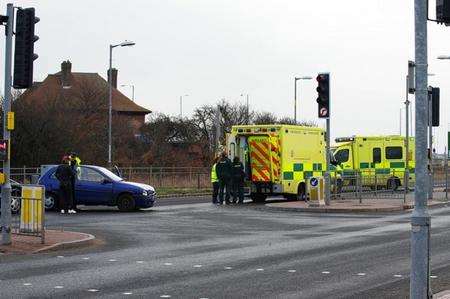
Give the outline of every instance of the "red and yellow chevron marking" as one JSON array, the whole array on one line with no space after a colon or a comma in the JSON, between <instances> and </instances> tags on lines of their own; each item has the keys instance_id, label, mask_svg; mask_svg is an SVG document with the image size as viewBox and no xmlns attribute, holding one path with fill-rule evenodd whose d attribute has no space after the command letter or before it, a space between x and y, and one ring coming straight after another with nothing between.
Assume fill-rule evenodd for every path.
<instances>
[{"instance_id":1,"label":"red and yellow chevron marking","mask_svg":"<svg viewBox=\"0 0 450 299\"><path fill-rule=\"evenodd\" d=\"M269 143L267 142L267 138L260 139L260 138L256 139L256 138L249 141L250 149L251 164L252 176L252 181L267 182L271 181L271 166L269 153L270 153Z\"/></svg>"},{"instance_id":2,"label":"red and yellow chevron marking","mask_svg":"<svg viewBox=\"0 0 450 299\"><path fill-rule=\"evenodd\" d=\"M270 150L272 165L273 179L278 180L281 173L281 154L280 149L281 149L280 145L279 140L278 138L272 137L271 139L270 137L271 151Z\"/></svg>"}]
</instances>

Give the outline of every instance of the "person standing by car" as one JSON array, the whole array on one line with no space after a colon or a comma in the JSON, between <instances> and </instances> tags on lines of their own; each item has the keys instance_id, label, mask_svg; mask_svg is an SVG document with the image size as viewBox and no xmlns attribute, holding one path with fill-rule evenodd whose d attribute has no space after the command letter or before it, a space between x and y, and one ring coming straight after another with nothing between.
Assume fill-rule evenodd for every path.
<instances>
[{"instance_id":1,"label":"person standing by car","mask_svg":"<svg viewBox=\"0 0 450 299\"><path fill-rule=\"evenodd\" d=\"M72 192L73 208L76 212L77 208L77 200L75 191L76 181L80 177L81 171L80 164L81 166L81 160L75 152L71 152L69 156L70 158L69 163L71 167L74 174L72 181Z\"/></svg>"},{"instance_id":2,"label":"person standing by car","mask_svg":"<svg viewBox=\"0 0 450 299\"><path fill-rule=\"evenodd\" d=\"M230 204L230 195L231 185L230 187L231 173L232 164L230 160L231 159L228 159L226 152L222 152L220 160L217 162L216 166L216 170L219 182L219 204L223 204L224 198L224 193L226 193L225 196L225 202L226 204Z\"/></svg>"},{"instance_id":3,"label":"person standing by car","mask_svg":"<svg viewBox=\"0 0 450 299\"><path fill-rule=\"evenodd\" d=\"M214 160L214 162L211 169L211 181L213 189L212 198L212 202L213 204L217 204L218 203L217 198L218 200L219 186L219 181L217 175L216 168L219 157L215 157Z\"/></svg>"},{"instance_id":4,"label":"person standing by car","mask_svg":"<svg viewBox=\"0 0 450 299\"><path fill-rule=\"evenodd\" d=\"M60 184L60 189L59 187L60 192L59 197L61 208L61 214L67 213L72 214L77 212L73 208L73 186L72 182L75 174L71 166L69 165L70 161L70 156L64 156L62 160L62 164L61 164L56 168L55 176L58 180Z\"/></svg>"},{"instance_id":5,"label":"person standing by car","mask_svg":"<svg viewBox=\"0 0 450 299\"><path fill-rule=\"evenodd\" d=\"M239 198L239 204L243 204L244 198L244 180L245 176L244 167L242 163L240 161L239 157L234 157L232 167L232 181L233 199L233 203L237 203L237 198Z\"/></svg>"}]
</instances>

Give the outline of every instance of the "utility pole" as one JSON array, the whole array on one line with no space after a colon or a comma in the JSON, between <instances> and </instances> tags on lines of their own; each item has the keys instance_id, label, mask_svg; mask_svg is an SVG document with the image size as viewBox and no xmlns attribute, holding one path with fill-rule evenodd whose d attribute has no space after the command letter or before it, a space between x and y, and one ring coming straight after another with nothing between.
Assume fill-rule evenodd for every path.
<instances>
[{"instance_id":1,"label":"utility pole","mask_svg":"<svg viewBox=\"0 0 450 299\"><path fill-rule=\"evenodd\" d=\"M428 199L431 200L433 199L433 167L433 142L432 127L433 129L432 122L432 96L431 92L432 88L430 85L428 96L428 135L429 161L428 159L429 164L428 173L429 173L428 194Z\"/></svg>"},{"instance_id":2,"label":"utility pole","mask_svg":"<svg viewBox=\"0 0 450 299\"><path fill-rule=\"evenodd\" d=\"M300 79L296 77L293 79L295 79L294 86L294 121L296 125L297 123L297 81Z\"/></svg>"},{"instance_id":3,"label":"utility pole","mask_svg":"<svg viewBox=\"0 0 450 299\"><path fill-rule=\"evenodd\" d=\"M14 13L14 9L13 4L9 3L7 7L6 41L5 48L5 73L3 111L3 137L9 147L10 147L10 132L7 128L8 114L11 108L11 88L12 82L11 78L12 58L12 41L13 35ZM10 162L9 157L7 157L3 163L3 170L5 181L1 190L1 223L2 245L7 245L11 244L11 195L10 172ZM8 148L8 156L10 155Z\"/></svg>"},{"instance_id":4,"label":"utility pole","mask_svg":"<svg viewBox=\"0 0 450 299\"><path fill-rule=\"evenodd\" d=\"M428 212L427 203L427 191L426 189L428 181L427 158L427 120L428 100L427 77L427 1L421 0L415 0L415 78L416 86L415 90L416 96L415 117L416 121L415 130L416 142L415 163L416 184L414 192L415 202L414 210L411 219L411 261L410 284L410 299L417 299L430 298L429 277L429 266L430 226L431 218Z\"/></svg>"}]
</instances>

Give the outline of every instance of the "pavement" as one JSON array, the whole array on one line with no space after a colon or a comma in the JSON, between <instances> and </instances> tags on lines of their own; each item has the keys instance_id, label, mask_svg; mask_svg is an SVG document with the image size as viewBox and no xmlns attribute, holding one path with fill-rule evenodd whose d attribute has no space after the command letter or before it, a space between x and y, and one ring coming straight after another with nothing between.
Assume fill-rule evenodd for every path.
<instances>
[{"instance_id":1,"label":"pavement","mask_svg":"<svg viewBox=\"0 0 450 299\"><path fill-rule=\"evenodd\" d=\"M37 253L52 250L58 250L70 248L77 246L85 246L93 243L95 237L90 234L61 230L46 230L45 235L45 241L43 244L40 237L22 235L12 234L12 244L8 246L4 245L0 246L0 254L22 254Z\"/></svg>"},{"instance_id":2,"label":"pavement","mask_svg":"<svg viewBox=\"0 0 450 299\"><path fill-rule=\"evenodd\" d=\"M241 206L214 206L208 203L195 203L165 205L134 213L121 213L111 208L92 208L71 216L52 213L47 214L48 225L55 230L81 231L94 235L105 242L91 246L31 255L0 255L0 288L4 298L49 298L70 297L121 298L125 297L150 298L407 298L409 291L410 214L400 213L327 213L323 214L274 210L260 204L247 203ZM432 217L432 256L431 281L433 291L438 292L450 289L450 254L447 247L450 242L450 207L437 207L429 210Z\"/></svg>"},{"instance_id":3,"label":"pavement","mask_svg":"<svg viewBox=\"0 0 450 299\"><path fill-rule=\"evenodd\" d=\"M398 193L394 194L394 198L389 198L390 194L383 194L376 197L372 195L367 195L360 199L338 199L332 200L329 206L323 204L319 205L318 201L312 201L308 202L300 201L287 201L268 203L265 205L269 208L281 210L287 210L300 212L333 213L383 213L405 211L411 211L414 207L414 202L413 193L409 193L405 199L402 193ZM428 206L432 208L440 206L446 206L449 202L446 197L444 192L435 192L432 200L428 200Z\"/></svg>"}]
</instances>

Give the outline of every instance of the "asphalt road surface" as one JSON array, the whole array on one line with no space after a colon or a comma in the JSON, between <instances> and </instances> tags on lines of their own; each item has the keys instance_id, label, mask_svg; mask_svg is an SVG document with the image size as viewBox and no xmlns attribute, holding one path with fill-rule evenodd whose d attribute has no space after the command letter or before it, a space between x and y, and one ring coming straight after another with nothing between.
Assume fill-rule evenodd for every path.
<instances>
[{"instance_id":1,"label":"asphalt road surface","mask_svg":"<svg viewBox=\"0 0 450 299\"><path fill-rule=\"evenodd\" d=\"M90 247L30 256L0 256L0 298L81 298L90 297L113 298L135 297L140 298L406 298L409 291L409 214L363 215L333 214L314 214L274 211L261 205L247 204L243 206L213 206L207 202L160 206L136 213L120 213L113 209L97 208L74 215L48 214L48 224L53 228L61 227L65 229L95 234L102 242ZM450 288L450 208L432 209L432 286L434 291Z\"/></svg>"}]
</instances>

